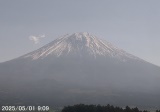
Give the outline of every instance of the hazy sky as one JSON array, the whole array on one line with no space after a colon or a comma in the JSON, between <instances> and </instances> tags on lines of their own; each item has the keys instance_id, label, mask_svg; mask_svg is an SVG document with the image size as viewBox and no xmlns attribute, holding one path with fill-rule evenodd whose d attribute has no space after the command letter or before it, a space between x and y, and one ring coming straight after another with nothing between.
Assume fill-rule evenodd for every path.
<instances>
[{"instance_id":1,"label":"hazy sky","mask_svg":"<svg viewBox=\"0 0 160 112\"><path fill-rule=\"evenodd\" d=\"M160 0L0 0L0 63L20 56L36 49L48 43L58 37L67 33L82 32L88 32L108 41L120 48L121 48L143 59L160 66Z\"/></svg>"}]
</instances>

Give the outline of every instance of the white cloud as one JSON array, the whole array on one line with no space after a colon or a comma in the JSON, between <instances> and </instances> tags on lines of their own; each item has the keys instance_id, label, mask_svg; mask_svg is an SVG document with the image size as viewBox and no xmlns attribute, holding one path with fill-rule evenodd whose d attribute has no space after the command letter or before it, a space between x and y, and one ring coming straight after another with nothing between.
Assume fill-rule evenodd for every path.
<instances>
[{"instance_id":1,"label":"white cloud","mask_svg":"<svg viewBox=\"0 0 160 112\"><path fill-rule=\"evenodd\" d=\"M33 41L35 45L36 43L37 45L40 41L40 39L45 38L45 36L43 33L43 35L35 36L31 35L30 37L29 35L29 40Z\"/></svg>"}]
</instances>

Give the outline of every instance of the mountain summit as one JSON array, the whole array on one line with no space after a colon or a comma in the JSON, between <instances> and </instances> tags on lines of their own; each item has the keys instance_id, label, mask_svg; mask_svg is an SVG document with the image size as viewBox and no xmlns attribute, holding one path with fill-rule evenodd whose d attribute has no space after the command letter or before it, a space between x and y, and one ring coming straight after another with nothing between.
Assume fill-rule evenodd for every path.
<instances>
[{"instance_id":1,"label":"mountain summit","mask_svg":"<svg viewBox=\"0 0 160 112\"><path fill-rule=\"evenodd\" d=\"M49 105L55 107L55 105L62 106L71 105L79 103L92 104L112 104L120 106L136 106L144 108L152 107L153 108L160 107L160 68L137 57L126 52L125 51L114 46L108 42L99 39L95 36L85 32L83 33L76 33L69 35L68 34L61 37L46 45L39 49L15 59L4 63L0 63L0 105Z\"/></svg>"},{"instance_id":2,"label":"mountain summit","mask_svg":"<svg viewBox=\"0 0 160 112\"><path fill-rule=\"evenodd\" d=\"M22 57L25 58L29 58L33 59L33 60L46 58L48 56L58 57L69 56L83 57L86 56L95 58L100 56L104 57L108 57L119 58L123 60L130 58L134 59L138 59L138 58L126 52L125 51L114 46L108 42L102 40L97 38L97 37L86 32L80 32L82 33L78 33L70 34L72 35L67 34L57 39L45 46L35 51L24 56Z\"/></svg>"}]
</instances>

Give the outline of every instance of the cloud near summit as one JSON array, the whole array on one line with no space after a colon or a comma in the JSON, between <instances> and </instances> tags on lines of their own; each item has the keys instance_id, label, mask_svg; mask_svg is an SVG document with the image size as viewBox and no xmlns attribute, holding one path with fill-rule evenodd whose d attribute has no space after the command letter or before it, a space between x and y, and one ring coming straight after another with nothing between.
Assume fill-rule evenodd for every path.
<instances>
[{"instance_id":1,"label":"cloud near summit","mask_svg":"<svg viewBox=\"0 0 160 112\"><path fill-rule=\"evenodd\" d=\"M36 36L33 35L29 36L29 40L33 41L35 43L33 44L38 44L40 41L40 39L45 38L45 34Z\"/></svg>"}]
</instances>

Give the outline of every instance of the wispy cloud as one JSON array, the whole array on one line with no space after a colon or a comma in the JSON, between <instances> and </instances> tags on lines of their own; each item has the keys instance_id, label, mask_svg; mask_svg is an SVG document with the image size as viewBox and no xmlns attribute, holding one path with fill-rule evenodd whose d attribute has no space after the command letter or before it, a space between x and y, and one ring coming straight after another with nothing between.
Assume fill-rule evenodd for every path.
<instances>
[{"instance_id":1,"label":"wispy cloud","mask_svg":"<svg viewBox=\"0 0 160 112\"><path fill-rule=\"evenodd\" d=\"M33 41L35 43L33 44L38 44L40 41L40 39L45 38L45 34L36 36L33 35L29 36L29 40Z\"/></svg>"}]
</instances>

